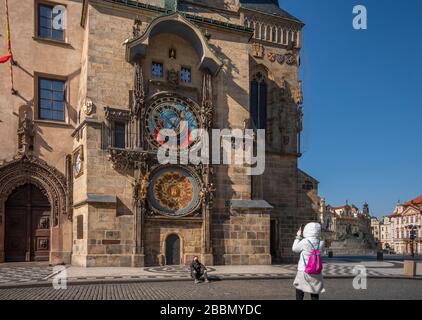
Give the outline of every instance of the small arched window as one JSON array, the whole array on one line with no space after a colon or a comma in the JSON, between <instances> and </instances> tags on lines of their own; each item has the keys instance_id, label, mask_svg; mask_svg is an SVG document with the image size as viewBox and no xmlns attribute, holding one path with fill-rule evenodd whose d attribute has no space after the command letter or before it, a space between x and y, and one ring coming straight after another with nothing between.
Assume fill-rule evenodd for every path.
<instances>
[{"instance_id":1,"label":"small arched window","mask_svg":"<svg viewBox=\"0 0 422 320\"><path fill-rule=\"evenodd\" d=\"M277 42L277 29L276 27L272 27L272 34L271 41L273 42Z\"/></svg>"},{"instance_id":2,"label":"small arched window","mask_svg":"<svg viewBox=\"0 0 422 320\"><path fill-rule=\"evenodd\" d=\"M260 30L261 34L260 35L260 39L265 40L266 36L265 34L266 32L266 26L264 24L260 24Z\"/></svg>"},{"instance_id":3,"label":"small arched window","mask_svg":"<svg viewBox=\"0 0 422 320\"><path fill-rule=\"evenodd\" d=\"M265 76L260 72L259 72L254 75L251 82L250 93L250 110L251 118L255 129L266 129L267 115L267 84Z\"/></svg>"}]
</instances>

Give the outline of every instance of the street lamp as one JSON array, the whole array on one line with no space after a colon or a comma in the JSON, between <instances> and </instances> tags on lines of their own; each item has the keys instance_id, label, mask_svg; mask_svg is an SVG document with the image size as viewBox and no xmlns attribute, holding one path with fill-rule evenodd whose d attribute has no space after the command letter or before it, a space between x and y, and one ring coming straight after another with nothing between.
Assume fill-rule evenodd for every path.
<instances>
[{"instance_id":1,"label":"street lamp","mask_svg":"<svg viewBox=\"0 0 422 320\"><path fill-rule=\"evenodd\" d=\"M414 248L414 242L417 237L417 230L421 228L421 226L411 225L409 225L405 227L409 232L410 246L412 259L416 258L415 257Z\"/></svg>"}]
</instances>

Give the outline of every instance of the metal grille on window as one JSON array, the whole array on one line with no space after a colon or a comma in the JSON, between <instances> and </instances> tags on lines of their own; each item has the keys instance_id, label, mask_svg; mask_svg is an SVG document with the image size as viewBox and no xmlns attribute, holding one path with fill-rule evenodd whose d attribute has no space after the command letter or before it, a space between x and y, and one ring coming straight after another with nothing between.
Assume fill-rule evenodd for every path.
<instances>
[{"instance_id":1,"label":"metal grille on window","mask_svg":"<svg viewBox=\"0 0 422 320\"><path fill-rule=\"evenodd\" d=\"M181 72L181 81L185 83L191 83L192 79L191 78L191 69L186 67L182 67Z\"/></svg>"},{"instance_id":2,"label":"metal grille on window","mask_svg":"<svg viewBox=\"0 0 422 320\"><path fill-rule=\"evenodd\" d=\"M152 76L155 77L162 78L164 74L163 69L163 65L164 64L160 63L153 62L152 65Z\"/></svg>"}]
</instances>

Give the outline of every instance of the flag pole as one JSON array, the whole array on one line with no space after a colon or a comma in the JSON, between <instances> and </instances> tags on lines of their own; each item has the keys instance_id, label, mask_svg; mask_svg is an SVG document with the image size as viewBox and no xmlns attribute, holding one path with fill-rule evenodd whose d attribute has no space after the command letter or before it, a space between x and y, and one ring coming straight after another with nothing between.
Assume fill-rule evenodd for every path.
<instances>
[{"instance_id":1,"label":"flag pole","mask_svg":"<svg viewBox=\"0 0 422 320\"><path fill-rule=\"evenodd\" d=\"M14 60L12 50L11 41L10 22L9 17L9 13L8 0L5 0L6 14L6 26L7 38L8 54L10 58L10 70L11 88L11 92L12 94L16 94L16 92L14 88L14 83L13 70Z\"/></svg>"}]
</instances>

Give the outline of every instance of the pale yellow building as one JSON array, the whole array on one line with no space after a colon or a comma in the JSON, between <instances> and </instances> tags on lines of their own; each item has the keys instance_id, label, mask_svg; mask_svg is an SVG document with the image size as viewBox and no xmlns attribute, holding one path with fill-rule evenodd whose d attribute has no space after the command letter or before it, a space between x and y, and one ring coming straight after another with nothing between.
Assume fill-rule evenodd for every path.
<instances>
[{"instance_id":1,"label":"pale yellow building","mask_svg":"<svg viewBox=\"0 0 422 320\"><path fill-rule=\"evenodd\" d=\"M384 225L387 235L385 240L382 240L383 244L383 247L391 248L397 254L402 254L407 255L411 254L413 245L413 250L416 255L422 255L422 196L404 203L405 204L398 203L395 208L392 215L385 218Z\"/></svg>"}]
</instances>

